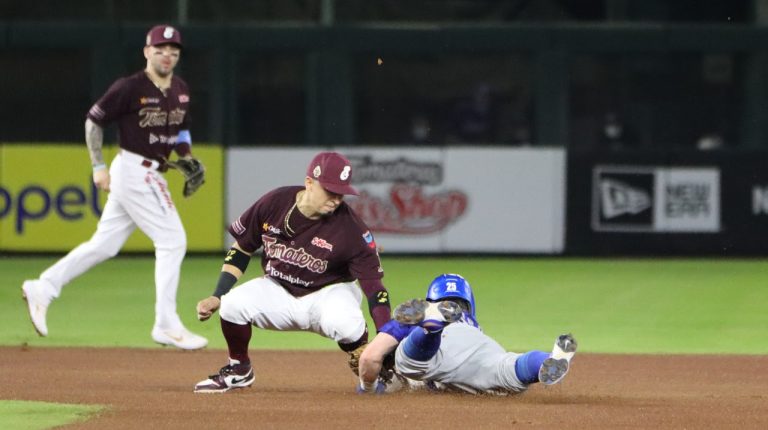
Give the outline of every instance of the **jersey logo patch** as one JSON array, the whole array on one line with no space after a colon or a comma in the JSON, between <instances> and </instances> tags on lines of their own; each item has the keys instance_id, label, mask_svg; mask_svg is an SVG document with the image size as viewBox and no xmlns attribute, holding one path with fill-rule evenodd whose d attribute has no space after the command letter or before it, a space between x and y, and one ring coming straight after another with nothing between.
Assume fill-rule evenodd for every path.
<instances>
[{"instance_id":1,"label":"jersey logo patch","mask_svg":"<svg viewBox=\"0 0 768 430\"><path fill-rule=\"evenodd\" d=\"M231 227L234 232L238 235L242 235L246 230L246 229L241 222L239 218L231 224Z\"/></svg>"},{"instance_id":2,"label":"jersey logo patch","mask_svg":"<svg viewBox=\"0 0 768 430\"><path fill-rule=\"evenodd\" d=\"M369 232L371 231L366 231L362 236L368 247L372 249L376 249L376 244L374 240L373 235Z\"/></svg>"},{"instance_id":3,"label":"jersey logo patch","mask_svg":"<svg viewBox=\"0 0 768 430\"><path fill-rule=\"evenodd\" d=\"M178 97L179 102L182 103L188 103L190 100L189 96L186 94L180 94Z\"/></svg>"},{"instance_id":4,"label":"jersey logo patch","mask_svg":"<svg viewBox=\"0 0 768 430\"><path fill-rule=\"evenodd\" d=\"M265 222L264 224L263 222L262 228L264 232L270 232L274 234L278 234L278 235L282 233L280 229L269 224Z\"/></svg>"},{"instance_id":5,"label":"jersey logo patch","mask_svg":"<svg viewBox=\"0 0 768 430\"><path fill-rule=\"evenodd\" d=\"M333 249L333 245L325 240L318 237L313 237L311 244L320 248L326 249L330 251L334 250Z\"/></svg>"}]
</instances>

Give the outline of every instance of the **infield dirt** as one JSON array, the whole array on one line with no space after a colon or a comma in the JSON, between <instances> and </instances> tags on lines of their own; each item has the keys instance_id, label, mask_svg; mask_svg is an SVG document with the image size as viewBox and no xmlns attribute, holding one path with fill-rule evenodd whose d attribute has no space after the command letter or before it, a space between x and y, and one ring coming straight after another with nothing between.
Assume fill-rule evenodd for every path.
<instances>
[{"instance_id":1,"label":"infield dirt","mask_svg":"<svg viewBox=\"0 0 768 430\"><path fill-rule=\"evenodd\" d=\"M0 399L30 400L76 404L96 404L108 406L105 411L86 422L64 427L68 429L252 429L256 428L335 429L541 428L582 429L642 428L647 429L768 429L768 356L685 356L576 354L571 371L561 384L549 387L535 385L522 395L503 397L403 392L390 395L361 396L354 393L355 378L346 365L346 355L339 351L252 351L257 380L252 387L221 394L193 394L193 385L225 364L226 353L220 350L187 352L168 348L138 349L0 347Z\"/></svg>"}]
</instances>

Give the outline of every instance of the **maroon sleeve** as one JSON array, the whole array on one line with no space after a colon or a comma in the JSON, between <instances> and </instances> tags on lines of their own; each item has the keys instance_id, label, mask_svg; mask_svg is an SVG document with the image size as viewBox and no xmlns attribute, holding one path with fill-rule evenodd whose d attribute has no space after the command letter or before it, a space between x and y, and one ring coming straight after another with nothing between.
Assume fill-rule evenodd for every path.
<instances>
[{"instance_id":1,"label":"maroon sleeve","mask_svg":"<svg viewBox=\"0 0 768 430\"><path fill-rule=\"evenodd\" d=\"M176 152L179 157L184 157L191 154L191 148L189 144L185 142L186 143L177 143L174 147L175 152Z\"/></svg>"},{"instance_id":2,"label":"maroon sleeve","mask_svg":"<svg viewBox=\"0 0 768 430\"><path fill-rule=\"evenodd\" d=\"M360 280L360 285L367 298L370 314L378 332L383 325L391 319L391 309L388 292L379 278L374 280Z\"/></svg>"},{"instance_id":3,"label":"maroon sleeve","mask_svg":"<svg viewBox=\"0 0 768 430\"><path fill-rule=\"evenodd\" d=\"M260 204L262 200L260 199L242 214L239 218L232 222L228 228L229 233L234 237L240 247L245 251L252 254L262 246L262 242L259 228L260 224L258 215Z\"/></svg>"},{"instance_id":4,"label":"maroon sleeve","mask_svg":"<svg viewBox=\"0 0 768 430\"><path fill-rule=\"evenodd\" d=\"M356 235L359 241L358 250L349 261L349 271L352 276L360 280L364 280L380 279L384 276L378 253L377 245L371 232L358 220L355 221L359 223L359 227L365 232L361 235Z\"/></svg>"},{"instance_id":5,"label":"maroon sleeve","mask_svg":"<svg viewBox=\"0 0 768 430\"><path fill-rule=\"evenodd\" d=\"M125 106L124 105L125 95L127 91L127 78L121 78L116 81L107 91L90 109L87 114L87 118L102 127L114 120L124 113Z\"/></svg>"}]
</instances>

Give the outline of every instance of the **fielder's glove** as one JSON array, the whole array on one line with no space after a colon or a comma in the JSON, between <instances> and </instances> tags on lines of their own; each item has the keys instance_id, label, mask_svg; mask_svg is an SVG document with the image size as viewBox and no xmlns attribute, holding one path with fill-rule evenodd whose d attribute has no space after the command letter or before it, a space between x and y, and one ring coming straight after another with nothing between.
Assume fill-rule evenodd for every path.
<instances>
[{"instance_id":1,"label":"fielder's glove","mask_svg":"<svg viewBox=\"0 0 768 430\"><path fill-rule=\"evenodd\" d=\"M354 350L349 352L348 364L350 368L356 376L359 376L359 360L362 353L365 349L367 347L367 343L364 343Z\"/></svg>"},{"instance_id":2,"label":"fielder's glove","mask_svg":"<svg viewBox=\"0 0 768 430\"><path fill-rule=\"evenodd\" d=\"M200 161L194 158L180 158L175 161L168 161L167 163L169 167L179 170L185 178L183 193L184 197L188 197L195 193L205 182L205 167Z\"/></svg>"}]
</instances>

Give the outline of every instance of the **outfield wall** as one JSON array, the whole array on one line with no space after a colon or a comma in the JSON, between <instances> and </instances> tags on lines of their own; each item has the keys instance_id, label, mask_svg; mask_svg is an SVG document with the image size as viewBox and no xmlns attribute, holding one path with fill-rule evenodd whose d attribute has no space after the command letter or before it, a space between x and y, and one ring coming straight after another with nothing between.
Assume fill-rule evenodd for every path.
<instances>
[{"instance_id":1,"label":"outfield wall","mask_svg":"<svg viewBox=\"0 0 768 430\"><path fill-rule=\"evenodd\" d=\"M767 153L697 152L598 152L570 151L567 155L562 149L485 147L413 148L407 147L335 148L349 156L355 168L355 183L363 195L348 200L369 225L386 253L494 253L595 255L768 255L768 162ZM0 144L0 252L65 252L91 237L107 196L93 188L88 154L82 144L65 145L25 144ZM232 242L224 228L265 192L280 185L301 184L307 162L320 148L285 149L267 148L230 148L196 145L195 152L208 166L207 184L191 199L181 198L182 176L172 171L166 174L187 231L190 251L220 252ZM137 231L123 248L127 251L153 251L150 241ZM105 154L110 160L116 148L108 147Z\"/></svg>"},{"instance_id":2,"label":"outfield wall","mask_svg":"<svg viewBox=\"0 0 768 430\"><path fill-rule=\"evenodd\" d=\"M353 165L353 182L362 195L347 200L374 232L378 244L387 252L429 253L462 252L558 254L564 250L565 152L560 149L493 148L472 147L426 148L388 147L335 148L349 157ZM307 163L320 148L291 149L238 148L227 151L227 219L234 220L261 195L277 186L302 183Z\"/></svg>"}]
</instances>

